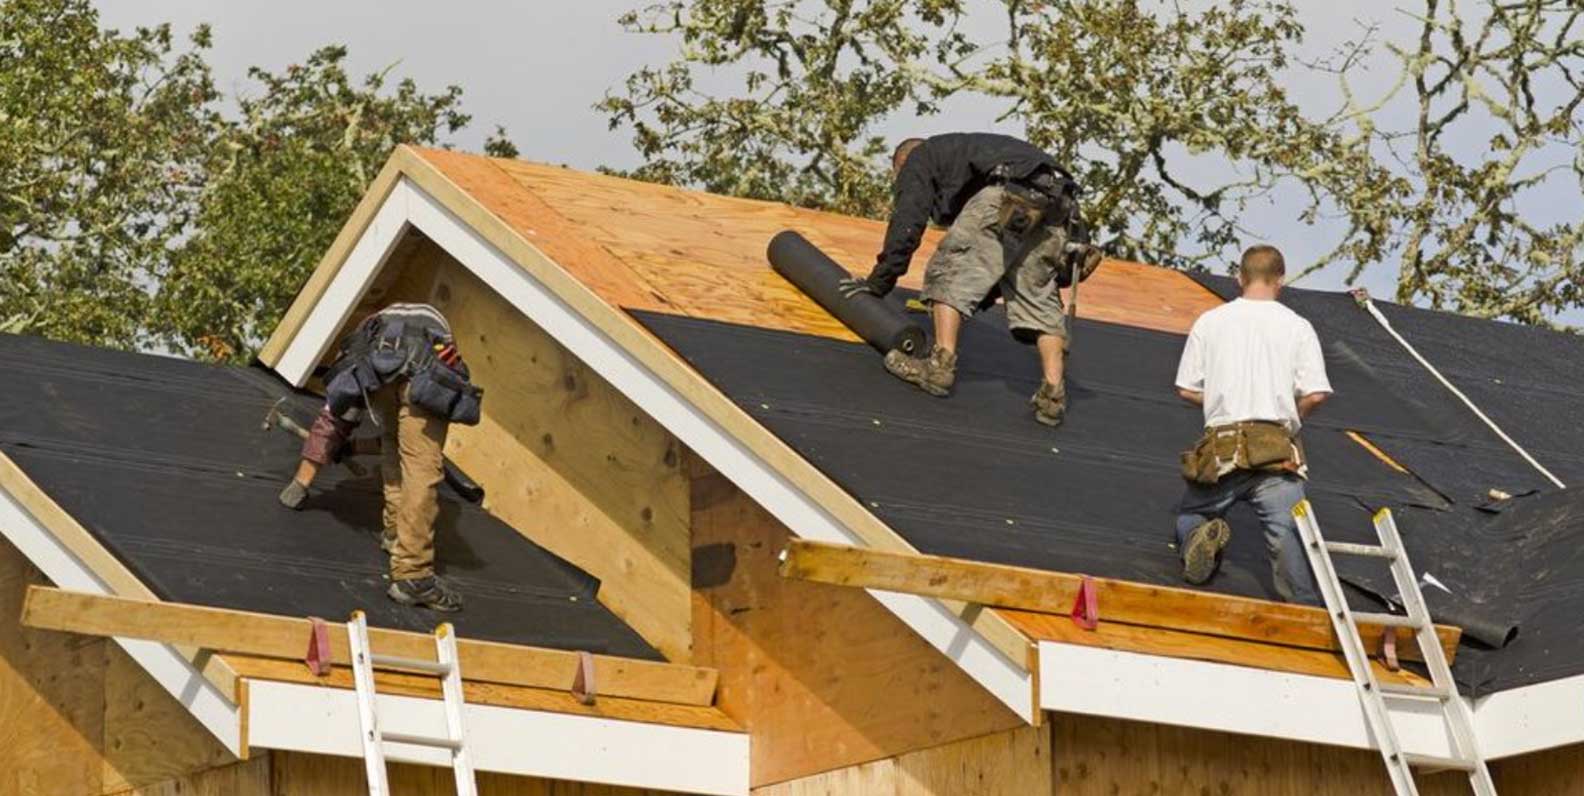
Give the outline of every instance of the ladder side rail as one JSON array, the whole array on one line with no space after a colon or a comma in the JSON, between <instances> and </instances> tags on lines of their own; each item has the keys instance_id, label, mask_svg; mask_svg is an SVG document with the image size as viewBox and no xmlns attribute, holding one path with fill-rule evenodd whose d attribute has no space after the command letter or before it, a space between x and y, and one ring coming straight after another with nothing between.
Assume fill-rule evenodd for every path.
<instances>
[{"instance_id":1,"label":"ladder side rail","mask_svg":"<svg viewBox=\"0 0 1584 796\"><path fill-rule=\"evenodd\" d=\"M1450 698L1442 702L1442 713L1453 740L1457 755L1471 763L1470 782L1477 796L1496 796L1493 780L1479 747L1471 710L1458 692L1455 680L1436 633L1431 615L1390 509L1382 509L1373 517L1373 524L1385 545L1396 550L1397 556L1391 567L1392 574L1407 613L1419 621L1415 635L1433 684L1450 692Z\"/></svg>"},{"instance_id":2,"label":"ladder side rail","mask_svg":"<svg viewBox=\"0 0 1584 796\"><path fill-rule=\"evenodd\" d=\"M359 711L360 726L367 780L370 796L390 796L383 748L383 737L379 728L375 703L377 699L365 615L360 611L355 611L347 625L355 687Z\"/></svg>"},{"instance_id":3,"label":"ladder side rail","mask_svg":"<svg viewBox=\"0 0 1584 796\"><path fill-rule=\"evenodd\" d=\"M1326 603L1327 611L1349 667L1362 709L1398 796L1417 796L1418 792L1409 761L1403 753L1349 606L1310 503L1303 499L1293 510L1316 581Z\"/></svg>"},{"instance_id":4,"label":"ladder side rail","mask_svg":"<svg viewBox=\"0 0 1584 796\"><path fill-rule=\"evenodd\" d=\"M450 623L442 623L435 631L438 662L447 669L441 677L441 685L449 737L457 742L452 755L452 765L458 796L477 796L476 780L467 741L466 728L463 716L465 697L460 670L458 649L454 628Z\"/></svg>"}]
</instances>

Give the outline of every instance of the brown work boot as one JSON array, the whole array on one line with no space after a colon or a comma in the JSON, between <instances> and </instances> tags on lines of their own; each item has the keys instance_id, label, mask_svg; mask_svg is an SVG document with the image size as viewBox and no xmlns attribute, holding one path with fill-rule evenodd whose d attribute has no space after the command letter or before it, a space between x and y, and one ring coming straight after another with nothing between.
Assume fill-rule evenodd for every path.
<instances>
[{"instance_id":1,"label":"brown work boot","mask_svg":"<svg viewBox=\"0 0 1584 796\"><path fill-rule=\"evenodd\" d=\"M1217 518L1204 522L1197 526L1189 533L1182 553L1184 565L1183 578L1190 583L1202 584L1208 581L1215 573L1219 565L1221 552L1230 541L1231 533L1230 526L1222 519Z\"/></svg>"},{"instance_id":2,"label":"brown work boot","mask_svg":"<svg viewBox=\"0 0 1584 796\"><path fill-rule=\"evenodd\" d=\"M1053 384L1047 381L1042 381L1040 388L1030 399L1030 403L1033 407L1035 419L1045 425L1055 427L1061 425L1064 420L1066 407L1066 399L1064 386Z\"/></svg>"},{"instance_id":3,"label":"brown work boot","mask_svg":"<svg viewBox=\"0 0 1584 796\"><path fill-rule=\"evenodd\" d=\"M956 353L937 346L924 358L910 357L898 350L892 350L885 356L884 365L889 372L901 379L917 386L929 394L941 397L949 395L955 380Z\"/></svg>"}]
</instances>

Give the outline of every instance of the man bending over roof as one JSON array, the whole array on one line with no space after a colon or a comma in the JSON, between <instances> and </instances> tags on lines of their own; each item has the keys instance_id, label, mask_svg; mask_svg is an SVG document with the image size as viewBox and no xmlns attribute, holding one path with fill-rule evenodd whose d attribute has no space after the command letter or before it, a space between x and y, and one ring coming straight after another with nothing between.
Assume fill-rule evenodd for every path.
<instances>
[{"instance_id":1,"label":"man bending over roof","mask_svg":"<svg viewBox=\"0 0 1584 796\"><path fill-rule=\"evenodd\" d=\"M947 396L954 385L957 341L963 319L992 304L998 294L1006 299L1009 328L1016 340L1036 344L1044 379L1031 401L1038 421L1055 427L1065 415L1063 364L1066 333L1063 305L1058 288L1088 277L1100 263L1099 251L1089 246L1077 213L1077 184L1049 155L1025 141L998 134L958 133L902 141L893 154L893 209L882 249L868 278L843 281L844 294L887 295L907 269L930 220L950 228L926 267L922 300L930 306L935 334L933 348L921 359L891 350L884 360L887 371L935 396Z\"/></svg>"},{"instance_id":2,"label":"man bending over roof","mask_svg":"<svg viewBox=\"0 0 1584 796\"><path fill-rule=\"evenodd\" d=\"M316 471L348 453L348 440L368 407L380 429L384 502L381 546L390 556L391 600L447 612L461 610L462 599L434 574L434 523L439 511L437 487L443 478L443 449L450 422L472 425L479 421L481 390L469 383L469 371L457 351L447 320L430 305L395 303L368 318L340 342L338 354L325 375L326 402L305 440L298 472L279 497L288 508L301 509Z\"/></svg>"},{"instance_id":3,"label":"man bending over roof","mask_svg":"<svg viewBox=\"0 0 1584 796\"><path fill-rule=\"evenodd\" d=\"M1277 591L1285 601L1315 604L1319 600L1291 509L1303 498L1306 461L1298 436L1301 420L1332 394L1317 337L1310 323L1277 301L1286 271L1283 256L1276 248L1259 244L1243 253L1239 270L1242 297L1202 314L1193 325L1184 348L1175 384L1180 397L1203 408L1205 432L1193 450L1183 453L1183 474L1188 483L1175 528L1186 580L1199 585L1212 578L1232 531L1223 517L1236 502L1249 502L1262 522Z\"/></svg>"}]
</instances>

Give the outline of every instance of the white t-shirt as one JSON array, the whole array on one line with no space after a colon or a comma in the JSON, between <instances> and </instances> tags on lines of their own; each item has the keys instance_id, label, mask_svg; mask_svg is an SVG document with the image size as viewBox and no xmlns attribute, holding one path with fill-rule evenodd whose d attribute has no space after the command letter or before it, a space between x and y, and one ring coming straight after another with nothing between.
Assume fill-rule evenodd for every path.
<instances>
[{"instance_id":1,"label":"white t-shirt","mask_svg":"<svg viewBox=\"0 0 1584 796\"><path fill-rule=\"evenodd\" d=\"M1310 323L1277 301L1238 299L1202 314L1193 324L1179 364L1176 387L1204 393L1204 420L1207 427L1254 420L1280 422L1295 434L1301 426L1295 398L1310 394L1331 392L1318 339Z\"/></svg>"}]
</instances>

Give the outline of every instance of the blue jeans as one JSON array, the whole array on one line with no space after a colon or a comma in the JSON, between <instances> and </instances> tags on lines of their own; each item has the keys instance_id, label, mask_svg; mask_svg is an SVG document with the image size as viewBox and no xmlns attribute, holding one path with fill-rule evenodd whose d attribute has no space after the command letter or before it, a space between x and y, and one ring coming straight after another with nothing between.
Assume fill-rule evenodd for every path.
<instances>
[{"instance_id":1,"label":"blue jeans","mask_svg":"<svg viewBox=\"0 0 1584 796\"><path fill-rule=\"evenodd\" d=\"M1319 604L1319 599L1292 510L1305 496L1302 479L1292 474L1249 471L1236 471L1225 476L1214 486L1189 484L1180 505L1175 529L1179 552L1185 550L1189 533L1200 524L1214 518L1223 518L1233 505L1245 500L1253 507L1263 526L1266 544L1272 563L1274 584L1281 597L1288 602Z\"/></svg>"}]
</instances>

